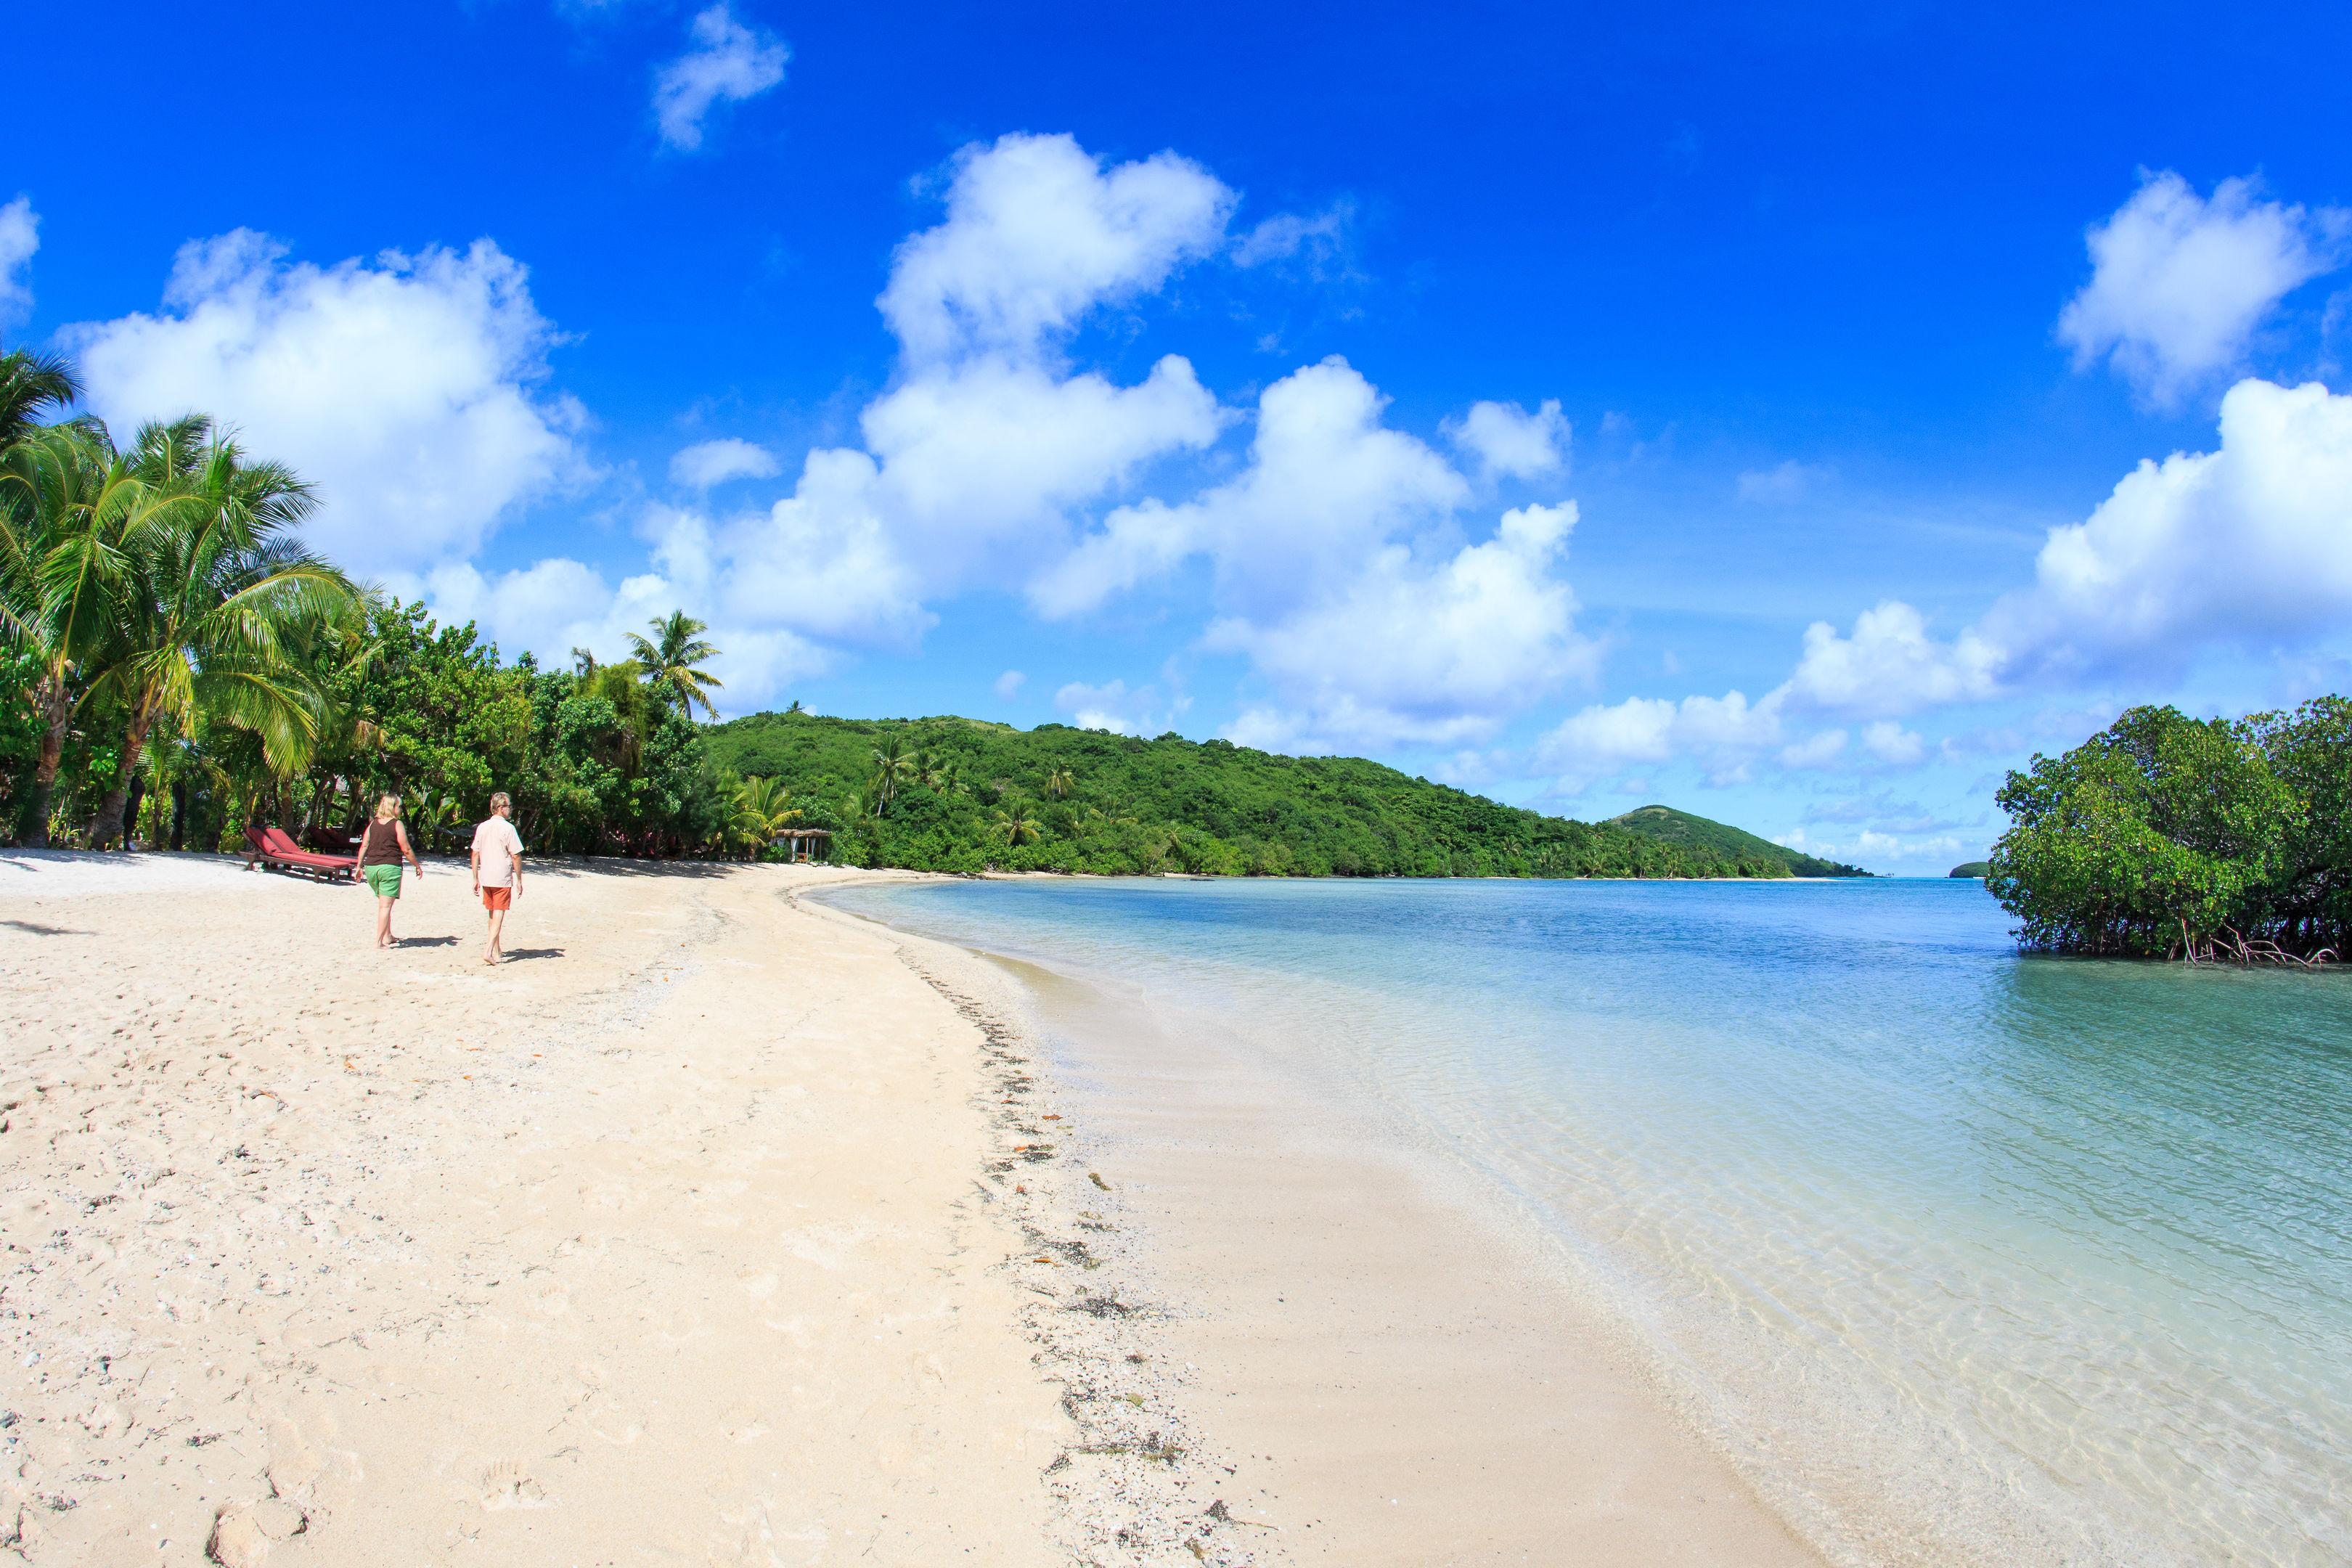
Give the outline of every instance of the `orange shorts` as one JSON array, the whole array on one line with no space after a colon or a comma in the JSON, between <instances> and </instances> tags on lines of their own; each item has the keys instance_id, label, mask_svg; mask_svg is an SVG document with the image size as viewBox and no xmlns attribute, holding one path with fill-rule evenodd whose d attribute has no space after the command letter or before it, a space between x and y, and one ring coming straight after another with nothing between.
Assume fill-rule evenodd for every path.
<instances>
[{"instance_id":1,"label":"orange shorts","mask_svg":"<svg viewBox=\"0 0 2352 1568\"><path fill-rule=\"evenodd\" d=\"M480 891L485 910L495 911L510 910L512 899L512 889L509 887L483 887Z\"/></svg>"}]
</instances>

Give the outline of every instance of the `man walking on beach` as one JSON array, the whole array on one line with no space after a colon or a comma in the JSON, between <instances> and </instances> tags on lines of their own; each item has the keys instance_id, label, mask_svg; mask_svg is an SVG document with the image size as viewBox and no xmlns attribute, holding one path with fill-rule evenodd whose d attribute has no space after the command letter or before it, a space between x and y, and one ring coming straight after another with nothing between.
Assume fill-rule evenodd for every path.
<instances>
[{"instance_id":1,"label":"man walking on beach","mask_svg":"<svg viewBox=\"0 0 2352 1568\"><path fill-rule=\"evenodd\" d=\"M471 859L475 888L488 914L488 935L483 962L493 966L501 961L500 940L506 915L521 889L523 845L510 821L511 801L506 792L498 792L489 798L490 816L476 826L472 840Z\"/></svg>"}]
</instances>

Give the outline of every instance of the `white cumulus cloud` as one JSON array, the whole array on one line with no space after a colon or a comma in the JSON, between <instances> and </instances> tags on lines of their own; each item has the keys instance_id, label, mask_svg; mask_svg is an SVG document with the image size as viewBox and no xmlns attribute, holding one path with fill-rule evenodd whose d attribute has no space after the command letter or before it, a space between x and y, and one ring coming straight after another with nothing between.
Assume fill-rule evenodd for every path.
<instances>
[{"instance_id":1,"label":"white cumulus cloud","mask_svg":"<svg viewBox=\"0 0 2352 1568\"><path fill-rule=\"evenodd\" d=\"M899 246L878 305L902 348L893 384L861 412L859 445L809 451L790 494L763 508L648 507L641 519L654 569L614 584L583 568L452 584L546 646L550 637L621 629L646 603L687 604L707 616L722 647L769 637L765 674L727 675L730 704L841 650L913 645L935 621L934 604L973 589L1020 588L1049 617L1088 613L1192 558L1206 561L1214 612L1200 646L1245 657L1259 685L1233 733L1294 750L1410 743L1470 746L1599 664L1600 646L1576 629L1577 603L1561 569L1577 513L1573 503L1522 505L1488 522L1464 516L1480 489L1438 449L1384 423L1386 401L1366 378L1337 357L1298 370L1264 389L1242 468L1203 489L1173 462L1213 447L1239 415L1220 405L1182 356L1165 355L1133 384L1065 363L1072 332L1094 311L1161 288L1179 266L1223 251L1234 195L1201 167L1171 153L1110 165L1065 136L1023 136L968 148L950 163L941 221ZM1569 432L1558 407L1476 404L1452 436L1483 474L1530 477L1561 470ZM1148 732L1182 709L1182 699L1083 682L1056 694L1059 707L1081 721ZM758 447L716 441L678 453L672 473L688 491L757 473ZM553 589L572 596L559 619Z\"/></svg>"},{"instance_id":2,"label":"white cumulus cloud","mask_svg":"<svg viewBox=\"0 0 2352 1568\"><path fill-rule=\"evenodd\" d=\"M691 489L706 489L722 483L748 478L772 478L782 471L776 456L763 447L740 438L727 437L700 442L679 450L672 458L668 469L674 482Z\"/></svg>"},{"instance_id":3,"label":"white cumulus cloud","mask_svg":"<svg viewBox=\"0 0 2352 1568\"><path fill-rule=\"evenodd\" d=\"M1518 405L1489 401L1475 402L1461 420L1446 424L1445 433L1457 448L1475 458L1486 475L1514 478L1533 478L1559 473L1564 468L1571 431L1557 400L1547 400L1532 415Z\"/></svg>"},{"instance_id":4,"label":"white cumulus cloud","mask_svg":"<svg viewBox=\"0 0 2352 1568\"><path fill-rule=\"evenodd\" d=\"M656 72L652 106L663 142L686 153L698 149L703 143L706 120L719 104L751 100L782 82L791 52L782 41L740 23L723 1L697 14L690 26L691 48Z\"/></svg>"},{"instance_id":5,"label":"white cumulus cloud","mask_svg":"<svg viewBox=\"0 0 2352 1568\"><path fill-rule=\"evenodd\" d=\"M2352 620L2352 395L2337 395L2317 383L2290 388L2250 378L2223 396L2217 450L2142 462L2084 522L2053 529L2037 559L2033 588L1999 605L1983 625L2021 670L2042 666L2056 672L2121 666L2177 666L2199 647L2217 642L2256 647L2291 647Z\"/></svg>"},{"instance_id":6,"label":"white cumulus cloud","mask_svg":"<svg viewBox=\"0 0 2352 1568\"><path fill-rule=\"evenodd\" d=\"M1467 482L1424 443L1381 425L1382 397L1360 374L1337 356L1278 380L1261 395L1250 465L1239 478L1174 507L1155 500L1118 510L1033 588L1034 601L1049 616L1082 612L1202 551L1213 556L1223 585L1248 614L1290 605L1322 584L1344 579L1393 535L1447 516L1469 499Z\"/></svg>"},{"instance_id":7,"label":"white cumulus cloud","mask_svg":"<svg viewBox=\"0 0 2352 1568\"><path fill-rule=\"evenodd\" d=\"M1849 636L1820 622L1806 631L1802 657L1786 689L1790 699L1819 710L1885 718L1994 696L2025 682L2052 685L2111 672L2175 672L2210 647L2289 650L2352 622L2352 400L2315 383L2291 388L2249 378L2222 398L2218 450L2142 462L2084 521L2053 528L2037 558L2033 583L2000 599L1979 621L1947 642L1932 636L1918 610L1894 600L1862 614Z\"/></svg>"},{"instance_id":8,"label":"white cumulus cloud","mask_svg":"<svg viewBox=\"0 0 2352 1568\"><path fill-rule=\"evenodd\" d=\"M2196 385L2242 363L2254 331L2281 300L2302 284L2342 263L2342 241L2352 214L2258 200L2257 185L2249 179L2225 179L2204 199L2177 173L2145 174L2140 188L2116 213L2087 233L2093 277L2065 307L2057 324L2060 341L2074 349L2078 368L2106 359L2144 394L2159 404L2173 404Z\"/></svg>"},{"instance_id":9,"label":"white cumulus cloud","mask_svg":"<svg viewBox=\"0 0 2352 1568\"><path fill-rule=\"evenodd\" d=\"M31 259L38 247L38 216L32 207L29 197L21 195L0 207L0 326L14 324L30 315L33 300L30 280Z\"/></svg>"},{"instance_id":10,"label":"white cumulus cloud","mask_svg":"<svg viewBox=\"0 0 2352 1568\"><path fill-rule=\"evenodd\" d=\"M762 510L648 508L640 526L656 558L643 592L704 608L720 646L765 648L763 670L728 678L730 705L806 670L821 650L911 646L936 620L930 603L976 586L1015 585L1069 543L1075 512L1114 498L1156 458L1211 445L1227 418L1181 356L1166 356L1132 386L1055 363L1053 337L1097 304L1159 285L1181 259L1213 247L1231 194L1172 153L1106 168L1066 137L1009 137L956 157L943 221L901 246L882 300L887 321L906 334L896 382L861 413L862 445L807 452L791 493ZM745 442L711 442L677 454L672 476L688 489L755 476L763 451ZM577 592L608 601L633 591L634 576L617 586L574 579ZM577 617L581 626L625 625L595 608Z\"/></svg>"},{"instance_id":11,"label":"white cumulus cloud","mask_svg":"<svg viewBox=\"0 0 2352 1568\"><path fill-rule=\"evenodd\" d=\"M1575 598L1556 570L1577 515L1573 505L1529 506L1505 514L1490 537L1464 543L1448 537L1455 516L1472 496L1468 480L1423 441L1382 424L1384 399L1361 374L1336 356L1280 379L1261 395L1249 464L1235 479L1173 505L1153 499L1120 509L1032 584L1033 603L1054 616L1085 612L1198 554L1211 562L1220 614L1203 639L1210 648L1244 653L1272 689L1227 731L1242 742L1290 751L1410 742L1454 745L1486 739L1507 719L1597 665L1598 648L1574 630Z\"/></svg>"},{"instance_id":12,"label":"white cumulus cloud","mask_svg":"<svg viewBox=\"0 0 2352 1568\"><path fill-rule=\"evenodd\" d=\"M1843 729L1832 728L1822 731L1801 741L1786 745L1779 752L1779 759L1782 766L1792 769L1813 769L1829 767L1843 755L1848 740L1847 732Z\"/></svg>"},{"instance_id":13,"label":"white cumulus cloud","mask_svg":"<svg viewBox=\"0 0 2352 1568\"><path fill-rule=\"evenodd\" d=\"M474 552L505 517L583 470L572 434L583 417L575 403L539 392L552 330L531 302L525 268L486 238L467 248L385 253L330 267L286 263L282 247L249 230L184 246L164 292L163 310L67 329L96 411L124 434L140 421L203 411L235 427L252 450L288 462L316 487L323 505L305 531L327 553L359 572L414 572Z\"/></svg>"},{"instance_id":14,"label":"white cumulus cloud","mask_svg":"<svg viewBox=\"0 0 2352 1568\"><path fill-rule=\"evenodd\" d=\"M1629 765L1696 758L1719 777L1734 776L1754 755L1782 742L1780 701L1773 695L1753 704L1741 691L1732 690L1720 699L1696 695L1679 700L1633 697L1614 705L1591 705L1569 718L1542 739L1536 753L1544 765L1572 778L1588 778Z\"/></svg>"},{"instance_id":15,"label":"white cumulus cloud","mask_svg":"<svg viewBox=\"0 0 2352 1568\"><path fill-rule=\"evenodd\" d=\"M656 507L644 521L652 555L646 570L612 583L593 566L568 558L549 558L512 571L488 574L467 562L447 563L429 574L423 586L436 616L448 622L473 620L510 657L528 650L548 663L564 666L576 647L608 661L625 655L627 634L646 632L648 623L681 607L713 620L712 638L721 649L710 665L723 681L725 700L737 708L780 701L791 681L830 669L838 662L838 652L789 627L730 615L716 591L707 521L694 512Z\"/></svg>"},{"instance_id":16,"label":"white cumulus cloud","mask_svg":"<svg viewBox=\"0 0 2352 1568\"><path fill-rule=\"evenodd\" d=\"M910 363L991 352L1029 355L1097 306L1158 289L1181 262L1207 255L1222 243L1235 195L1201 166L1169 151L1108 169L1069 135L1015 135L957 154L945 222L902 243L878 304Z\"/></svg>"},{"instance_id":17,"label":"white cumulus cloud","mask_svg":"<svg viewBox=\"0 0 2352 1568\"><path fill-rule=\"evenodd\" d=\"M1919 610L1899 601L1887 601L1859 616L1850 635L1842 636L1829 622L1815 622L1804 632L1802 657L1783 690L1787 697L1817 710L1856 715L1899 714L1995 694L2005 652L1974 631L1947 644L1932 637Z\"/></svg>"},{"instance_id":18,"label":"white cumulus cloud","mask_svg":"<svg viewBox=\"0 0 2352 1568\"><path fill-rule=\"evenodd\" d=\"M1207 647L1245 652L1261 674L1299 710L1282 717L1295 734L1328 742L1453 745L1486 739L1507 718L1597 667L1600 649L1574 631L1575 599L1552 569L1563 552L1577 510L1570 504L1520 508L1505 513L1494 536L1430 565L1418 564L1402 544L1386 545L1358 573L1287 614L1263 620L1227 617L1209 628ZM1276 712L1250 714L1247 722L1262 731L1275 726Z\"/></svg>"},{"instance_id":19,"label":"white cumulus cloud","mask_svg":"<svg viewBox=\"0 0 2352 1568\"><path fill-rule=\"evenodd\" d=\"M1897 765L1910 765L1922 760L1926 752L1925 741L1917 732L1904 729L1897 721L1884 720L1871 722L1863 731L1863 747L1873 757L1882 762Z\"/></svg>"},{"instance_id":20,"label":"white cumulus cloud","mask_svg":"<svg viewBox=\"0 0 2352 1568\"><path fill-rule=\"evenodd\" d=\"M1927 742L1896 721L1910 714L2112 676L2174 676L2210 648L2289 654L2352 626L2352 399L2314 383L2292 388L2248 378L2223 396L2217 449L2141 462L2084 521L2052 528L2036 560L2034 576L1949 637L1936 636L1917 607L1892 599L1862 613L1846 633L1823 620L1808 627L1791 676L1745 712L1757 721L1809 713L1865 720L1861 749L1878 762L1906 766L1925 759ZM1742 748L1757 754L1779 738L1764 724L1736 743L1699 721L1719 700L1693 697L1680 707L1644 698L1579 714L1552 737L1560 757L1591 759L1594 766L1692 756L1718 768ZM1782 760L1798 766L1819 738L1793 743Z\"/></svg>"}]
</instances>

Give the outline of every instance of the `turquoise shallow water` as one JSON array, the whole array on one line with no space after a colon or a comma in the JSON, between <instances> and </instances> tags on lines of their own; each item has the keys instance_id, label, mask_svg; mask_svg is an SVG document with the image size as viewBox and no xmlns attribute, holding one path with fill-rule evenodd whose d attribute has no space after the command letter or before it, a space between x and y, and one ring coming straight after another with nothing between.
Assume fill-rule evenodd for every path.
<instances>
[{"instance_id":1,"label":"turquoise shallow water","mask_svg":"<svg viewBox=\"0 0 2352 1568\"><path fill-rule=\"evenodd\" d=\"M1370 1098L1554 1246L1563 1271L1635 1327L1687 1409L1833 1557L1880 1562L2352 1563L2352 976L2254 973L2019 957L1998 907L1970 881L1801 884L1078 881L902 885L841 891L835 902L911 930L1103 978L1340 1092Z\"/></svg>"}]
</instances>

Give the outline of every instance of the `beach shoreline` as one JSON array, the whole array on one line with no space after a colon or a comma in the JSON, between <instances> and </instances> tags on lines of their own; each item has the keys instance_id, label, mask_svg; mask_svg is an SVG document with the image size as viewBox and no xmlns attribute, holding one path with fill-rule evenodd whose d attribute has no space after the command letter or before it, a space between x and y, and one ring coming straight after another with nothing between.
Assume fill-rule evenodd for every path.
<instances>
[{"instance_id":1,"label":"beach shoreline","mask_svg":"<svg viewBox=\"0 0 2352 1568\"><path fill-rule=\"evenodd\" d=\"M0 1543L28 1563L229 1563L698 1560L1275 1564L1288 1562L1814 1562L1638 1379L1482 1241L1432 1252L1462 1216L1339 1134L1321 1146L1170 1079L1163 1039L1079 1082L1047 1058L1033 975L803 896L917 874L591 861L533 867L499 972L481 969L463 864L434 860L400 905L404 949L373 955L359 893L240 868L236 856L0 856L0 982L12 1026L0 1143L10 1247L0 1280L0 1403L9 1410ZM1221 1145L1210 1165L1181 1157L1200 1138ZM1367 1195L1387 1221L1349 1229Z\"/></svg>"},{"instance_id":2,"label":"beach shoreline","mask_svg":"<svg viewBox=\"0 0 2352 1568\"><path fill-rule=\"evenodd\" d=\"M1293 1561L1349 1563L1660 1562L1816 1564L1823 1561L1704 1437L1652 1374L1645 1346L1576 1291L1466 1184L1368 1117L1297 1090L1190 1024L1179 1039L1140 1002L1022 956L965 948L890 926L959 984L992 994L1057 1078L1061 1102L1077 1110L1087 1158L1114 1177L1138 1286L1169 1315L1171 1347L1188 1363L1192 1422L1242 1461L1234 1484L1253 1520L1278 1531Z\"/></svg>"}]
</instances>

